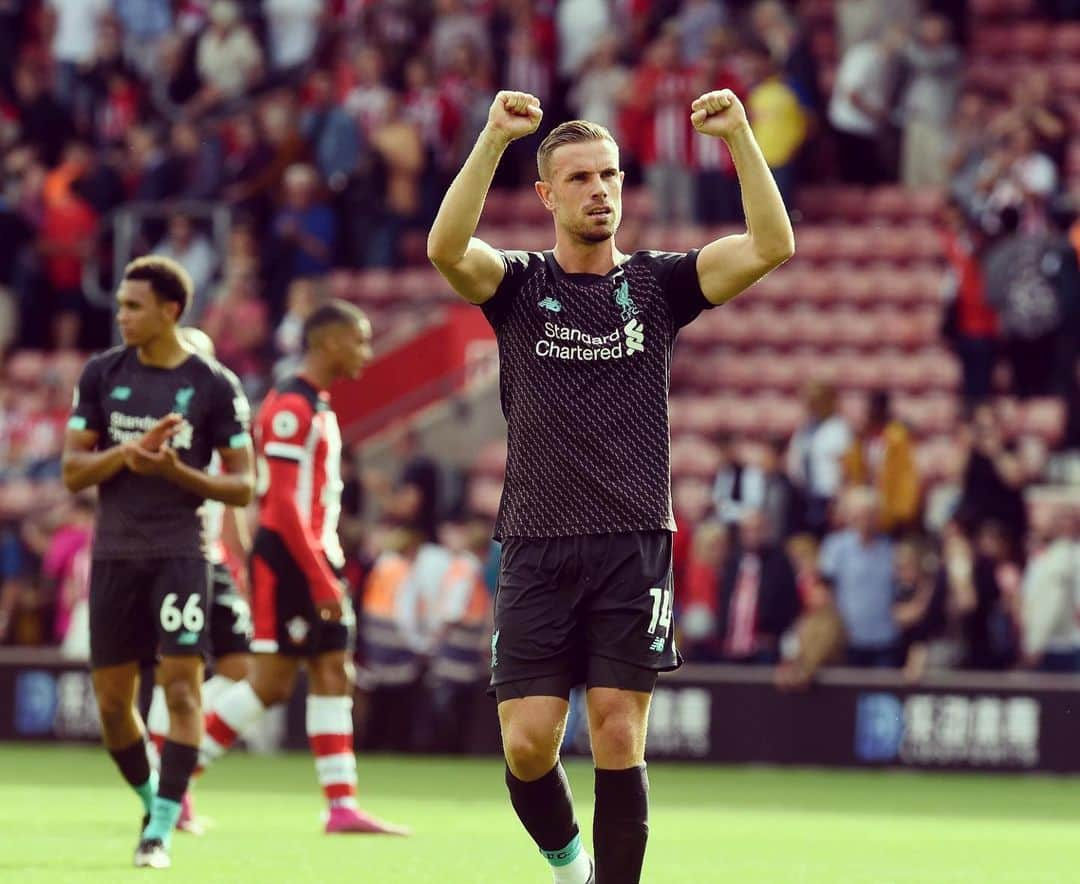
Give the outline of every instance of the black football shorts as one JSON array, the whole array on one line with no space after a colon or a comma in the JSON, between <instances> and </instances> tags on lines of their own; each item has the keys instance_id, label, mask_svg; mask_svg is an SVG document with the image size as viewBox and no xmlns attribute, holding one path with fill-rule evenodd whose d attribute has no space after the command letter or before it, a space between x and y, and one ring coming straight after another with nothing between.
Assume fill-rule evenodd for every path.
<instances>
[{"instance_id":1,"label":"black football shorts","mask_svg":"<svg viewBox=\"0 0 1080 884\"><path fill-rule=\"evenodd\" d=\"M97 668L132 662L153 663L158 657L205 655L208 648L210 566L205 560L192 558L164 558L143 560L101 559L92 561L89 595L91 652L91 666Z\"/></svg>"},{"instance_id":2,"label":"black football shorts","mask_svg":"<svg viewBox=\"0 0 1080 884\"><path fill-rule=\"evenodd\" d=\"M248 601L241 595L229 570L224 564L217 563L212 566L210 641L210 652L213 659L219 659L230 655L250 653L250 645L253 635L252 617Z\"/></svg>"},{"instance_id":3,"label":"black football shorts","mask_svg":"<svg viewBox=\"0 0 1080 884\"><path fill-rule=\"evenodd\" d=\"M492 638L491 689L499 700L534 695L567 696L576 684L651 692L659 672L677 669L682 660L675 646L673 623L672 535L667 530L551 538L507 538L503 545Z\"/></svg>"},{"instance_id":4,"label":"black football shorts","mask_svg":"<svg viewBox=\"0 0 1080 884\"><path fill-rule=\"evenodd\" d=\"M251 649L253 653L270 653L291 656L310 657L334 651L351 651L355 643L355 620L348 597L343 600L344 617L338 622L323 622L312 599L307 578L282 539L276 532L260 527L254 538L251 559L250 578L254 631Z\"/></svg>"}]
</instances>

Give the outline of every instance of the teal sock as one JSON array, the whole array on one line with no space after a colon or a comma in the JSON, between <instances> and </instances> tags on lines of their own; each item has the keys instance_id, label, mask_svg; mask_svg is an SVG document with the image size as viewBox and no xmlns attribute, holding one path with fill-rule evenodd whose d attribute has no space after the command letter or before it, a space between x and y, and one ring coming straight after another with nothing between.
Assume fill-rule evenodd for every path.
<instances>
[{"instance_id":1,"label":"teal sock","mask_svg":"<svg viewBox=\"0 0 1080 884\"><path fill-rule=\"evenodd\" d=\"M158 779L158 773L152 770L150 776L143 784L133 787L135 791L143 802L145 813L150 814L152 810L152 805L157 793Z\"/></svg>"},{"instance_id":2,"label":"teal sock","mask_svg":"<svg viewBox=\"0 0 1080 884\"><path fill-rule=\"evenodd\" d=\"M151 819L143 833L143 839L160 839L168 846L171 840L171 836L181 812L181 803L157 796L153 800L151 810Z\"/></svg>"},{"instance_id":3,"label":"teal sock","mask_svg":"<svg viewBox=\"0 0 1080 884\"><path fill-rule=\"evenodd\" d=\"M551 866L557 868L569 865L577 858L582 849L582 844L580 834L577 834L567 846L560 850L554 851L541 851Z\"/></svg>"}]
</instances>

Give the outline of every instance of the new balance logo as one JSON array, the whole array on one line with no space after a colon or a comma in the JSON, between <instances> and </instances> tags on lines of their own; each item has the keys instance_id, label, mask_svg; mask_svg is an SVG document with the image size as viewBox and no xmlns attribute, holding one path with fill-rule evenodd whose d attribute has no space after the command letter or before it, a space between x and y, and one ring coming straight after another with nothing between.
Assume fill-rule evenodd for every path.
<instances>
[{"instance_id":1,"label":"new balance logo","mask_svg":"<svg viewBox=\"0 0 1080 884\"><path fill-rule=\"evenodd\" d=\"M631 319L624 327L624 331L626 335L626 344L628 356L636 352L644 352L644 326L638 319Z\"/></svg>"},{"instance_id":2,"label":"new balance logo","mask_svg":"<svg viewBox=\"0 0 1080 884\"><path fill-rule=\"evenodd\" d=\"M656 637L652 642L649 649L651 652L658 653L663 652L667 640L663 637Z\"/></svg>"},{"instance_id":3,"label":"new balance logo","mask_svg":"<svg viewBox=\"0 0 1080 884\"><path fill-rule=\"evenodd\" d=\"M132 392L131 387L123 386L118 386L112 390L110 397L122 401L129 400Z\"/></svg>"},{"instance_id":4,"label":"new balance logo","mask_svg":"<svg viewBox=\"0 0 1080 884\"><path fill-rule=\"evenodd\" d=\"M554 313L561 312L562 308L561 303L552 297L548 296L539 302L538 306Z\"/></svg>"}]
</instances>

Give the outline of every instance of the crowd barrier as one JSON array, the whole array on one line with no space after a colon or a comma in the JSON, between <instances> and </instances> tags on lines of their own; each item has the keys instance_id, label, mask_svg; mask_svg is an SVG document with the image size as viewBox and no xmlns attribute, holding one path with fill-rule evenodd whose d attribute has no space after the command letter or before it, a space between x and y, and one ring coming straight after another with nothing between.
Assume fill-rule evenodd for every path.
<instances>
[{"instance_id":1,"label":"crowd barrier","mask_svg":"<svg viewBox=\"0 0 1080 884\"><path fill-rule=\"evenodd\" d=\"M768 668L688 666L661 679L653 700L649 737L649 759L694 762L875 768L879 767L991 772L1080 773L1080 677L1021 673L954 673L931 676L918 684L907 684L898 672L827 669L810 689L798 692L778 692ZM71 742L98 741L99 726L89 673L83 664L63 660L52 651L5 651L0 654L0 741ZM500 752L494 702L483 700L472 704L469 746L475 755ZM286 747L304 748L302 696L291 703L281 743Z\"/></svg>"}]
</instances>

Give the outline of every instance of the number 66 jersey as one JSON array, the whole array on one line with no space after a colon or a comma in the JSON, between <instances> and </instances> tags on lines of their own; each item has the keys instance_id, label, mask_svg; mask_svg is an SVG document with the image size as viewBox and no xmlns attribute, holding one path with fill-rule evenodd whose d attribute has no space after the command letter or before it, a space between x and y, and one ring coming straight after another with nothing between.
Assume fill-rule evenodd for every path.
<instances>
[{"instance_id":1,"label":"number 66 jersey","mask_svg":"<svg viewBox=\"0 0 1080 884\"><path fill-rule=\"evenodd\" d=\"M255 634L251 651L308 657L331 651L343 650L351 645L353 620L341 578L344 556L337 533L342 486L340 471L341 436L328 393L301 376L294 376L277 385L264 400L253 425L258 467L259 516L252 552L250 577ZM318 605L341 600L345 615L340 621L326 622L319 617Z\"/></svg>"}]
</instances>

